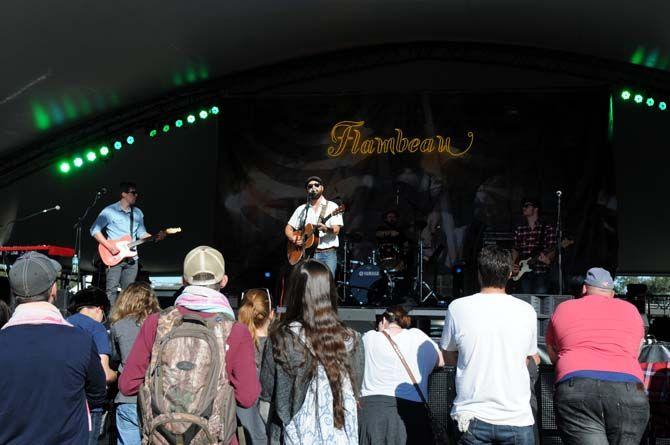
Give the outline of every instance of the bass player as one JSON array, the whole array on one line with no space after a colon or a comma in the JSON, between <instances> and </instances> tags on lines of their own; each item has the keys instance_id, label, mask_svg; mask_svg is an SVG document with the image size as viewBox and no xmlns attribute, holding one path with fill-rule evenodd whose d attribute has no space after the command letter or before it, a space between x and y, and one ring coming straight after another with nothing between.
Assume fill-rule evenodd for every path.
<instances>
[{"instance_id":1,"label":"bass player","mask_svg":"<svg viewBox=\"0 0 670 445\"><path fill-rule=\"evenodd\" d=\"M540 204L539 199L533 198L527 198L522 201L522 214L526 223L517 226L514 232L514 246L512 250L512 255L514 262L513 275L519 273L519 260L524 260L531 257L536 257L532 270L520 278L520 292L524 294L547 294L550 290L549 269L556 255L556 232L555 227L539 218Z\"/></svg>"},{"instance_id":2,"label":"bass player","mask_svg":"<svg viewBox=\"0 0 670 445\"><path fill-rule=\"evenodd\" d=\"M121 182L120 187L120 201L103 208L90 229L91 236L115 256L120 250L110 241L119 239L128 234L132 241L152 237L145 228L143 212L135 205L138 194L136 184L132 182ZM115 302L117 295L117 290L120 284L122 290L135 281L138 271L138 256L127 258L116 265L106 268L106 292L111 305ZM159 232L154 239L160 240L165 237L165 232Z\"/></svg>"},{"instance_id":3,"label":"bass player","mask_svg":"<svg viewBox=\"0 0 670 445\"><path fill-rule=\"evenodd\" d=\"M305 183L309 198L309 206L303 204L294 211L285 228L285 234L288 240L298 246L302 245L303 239L295 232L304 228L305 224L312 224L318 229L319 239L313 258L326 264L334 276L336 271L337 263L337 249L339 245L338 235L343 224L342 214L337 214L327 220L325 224L319 221L325 217L336 211L338 206L335 202L329 201L324 196L324 185L322 179L317 176L310 176Z\"/></svg>"}]
</instances>

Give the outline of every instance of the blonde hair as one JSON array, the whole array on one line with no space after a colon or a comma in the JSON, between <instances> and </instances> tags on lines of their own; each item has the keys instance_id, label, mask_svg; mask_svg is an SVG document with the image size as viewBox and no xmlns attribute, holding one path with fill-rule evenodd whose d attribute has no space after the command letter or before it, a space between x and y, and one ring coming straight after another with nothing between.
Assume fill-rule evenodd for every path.
<instances>
[{"instance_id":1,"label":"blonde hair","mask_svg":"<svg viewBox=\"0 0 670 445\"><path fill-rule=\"evenodd\" d=\"M259 338L257 333L257 329L261 328L267 321L271 314L271 305L269 292L265 289L250 289L243 293L242 303L238 310L238 317L239 321L247 326L257 348L259 344Z\"/></svg>"},{"instance_id":2,"label":"blonde hair","mask_svg":"<svg viewBox=\"0 0 670 445\"><path fill-rule=\"evenodd\" d=\"M137 323L142 323L147 316L153 313L160 311L160 307L155 292L148 283L137 282L131 284L124 290L121 293L115 302L111 311L110 322L114 323L128 316L134 316Z\"/></svg>"}]
</instances>

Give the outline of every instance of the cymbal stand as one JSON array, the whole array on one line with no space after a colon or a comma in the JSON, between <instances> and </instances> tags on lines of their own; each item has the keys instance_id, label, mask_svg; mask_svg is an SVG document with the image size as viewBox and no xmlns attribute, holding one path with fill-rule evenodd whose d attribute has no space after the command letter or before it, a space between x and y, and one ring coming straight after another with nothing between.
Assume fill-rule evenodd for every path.
<instances>
[{"instance_id":1,"label":"cymbal stand","mask_svg":"<svg viewBox=\"0 0 670 445\"><path fill-rule=\"evenodd\" d=\"M344 245L343 264L342 287L342 294L340 298L340 302L345 302L347 298L347 294L349 269L349 252L348 240L345 240Z\"/></svg>"},{"instance_id":2,"label":"cymbal stand","mask_svg":"<svg viewBox=\"0 0 670 445\"><path fill-rule=\"evenodd\" d=\"M418 298L421 303L423 303L433 296L437 302L438 300L437 295L428 284L423 281L423 243L421 237L419 237L418 244L417 266L417 270L415 283L415 287L419 286L418 287ZM423 294L424 290L424 286L427 288L428 292L425 296L425 298Z\"/></svg>"}]
</instances>

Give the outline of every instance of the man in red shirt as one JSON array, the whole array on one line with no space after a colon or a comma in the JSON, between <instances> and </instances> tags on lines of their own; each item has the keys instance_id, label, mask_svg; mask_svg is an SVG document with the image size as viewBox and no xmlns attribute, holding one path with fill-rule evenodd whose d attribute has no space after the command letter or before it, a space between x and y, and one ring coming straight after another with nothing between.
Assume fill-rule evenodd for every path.
<instances>
[{"instance_id":1,"label":"man in red shirt","mask_svg":"<svg viewBox=\"0 0 670 445\"><path fill-rule=\"evenodd\" d=\"M639 444L649 418L649 406L642 382L643 374L637 359L644 335L643 322L636 308L626 301L614 298L614 282L609 272L600 268L591 268L587 273L583 288L583 297L560 304L552 316L546 335L547 350L552 361L556 366L556 386L554 402L558 428L565 445L614 444Z\"/></svg>"},{"instance_id":2,"label":"man in red shirt","mask_svg":"<svg viewBox=\"0 0 670 445\"><path fill-rule=\"evenodd\" d=\"M234 319L234 314L228 300L218 290L226 286L228 278L225 274L225 265L223 257L217 250L206 246L200 246L189 252L184 261L183 281L187 286L175 302L176 309L182 314L197 314L202 317L213 317L219 314L228 315ZM254 348L252 338L246 326L235 322L226 341L225 366L228 379L233 388L236 401L241 407L250 408L256 401L261 390L256 370ZM119 389L126 396L136 395L144 382L146 373L151 361L152 349L156 338L160 312L148 316L139 332L119 380ZM238 440L234 436L230 443L236 445Z\"/></svg>"}]
</instances>

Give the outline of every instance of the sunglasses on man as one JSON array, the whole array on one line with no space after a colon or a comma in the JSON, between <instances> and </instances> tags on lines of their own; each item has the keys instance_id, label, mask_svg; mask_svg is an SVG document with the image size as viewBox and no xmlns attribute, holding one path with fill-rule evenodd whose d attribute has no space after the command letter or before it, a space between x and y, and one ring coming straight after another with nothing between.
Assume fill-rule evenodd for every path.
<instances>
[{"instance_id":1,"label":"sunglasses on man","mask_svg":"<svg viewBox=\"0 0 670 445\"><path fill-rule=\"evenodd\" d=\"M317 188L321 186L321 184L319 183L311 183L307 185L307 189Z\"/></svg>"}]
</instances>

